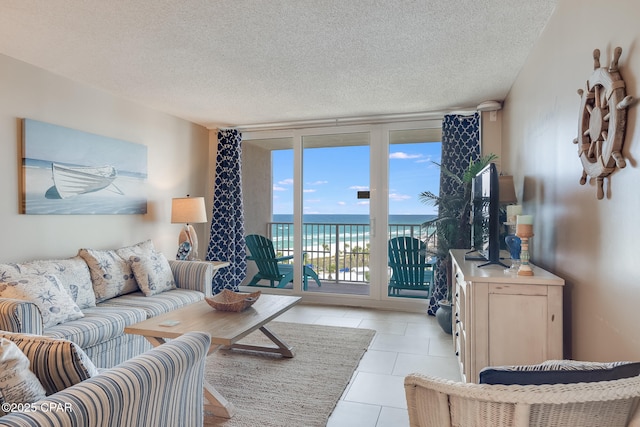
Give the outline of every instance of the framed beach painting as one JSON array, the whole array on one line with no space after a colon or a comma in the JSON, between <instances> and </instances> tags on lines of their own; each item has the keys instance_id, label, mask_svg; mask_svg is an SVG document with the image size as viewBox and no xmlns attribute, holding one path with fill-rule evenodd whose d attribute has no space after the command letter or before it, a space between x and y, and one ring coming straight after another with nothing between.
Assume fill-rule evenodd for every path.
<instances>
[{"instance_id":1,"label":"framed beach painting","mask_svg":"<svg viewBox=\"0 0 640 427\"><path fill-rule=\"evenodd\" d=\"M147 174L147 147L143 145L89 133L30 119L23 119L22 140L21 214L145 214L147 210L146 184Z\"/></svg>"}]
</instances>

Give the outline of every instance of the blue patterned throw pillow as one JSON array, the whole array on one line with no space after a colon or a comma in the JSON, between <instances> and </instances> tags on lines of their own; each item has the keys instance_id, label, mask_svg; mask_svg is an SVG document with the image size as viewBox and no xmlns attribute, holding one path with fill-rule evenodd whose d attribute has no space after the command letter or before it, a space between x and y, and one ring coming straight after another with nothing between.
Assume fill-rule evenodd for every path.
<instances>
[{"instance_id":1,"label":"blue patterned throw pillow","mask_svg":"<svg viewBox=\"0 0 640 427\"><path fill-rule=\"evenodd\" d=\"M521 385L566 384L585 382L591 382L608 381L631 377L640 375L640 362L615 362L607 363L566 360L549 360L537 365L522 365L489 367L482 369L479 375L481 384Z\"/></svg>"},{"instance_id":2,"label":"blue patterned throw pillow","mask_svg":"<svg viewBox=\"0 0 640 427\"><path fill-rule=\"evenodd\" d=\"M96 303L89 270L85 261L80 256L75 256L67 259L45 260L35 260L23 263L17 264L22 274L35 274L39 275L52 274L58 278L63 287L81 309L95 307Z\"/></svg>"},{"instance_id":3,"label":"blue patterned throw pillow","mask_svg":"<svg viewBox=\"0 0 640 427\"><path fill-rule=\"evenodd\" d=\"M97 303L122 295L138 291L138 285L130 265L129 258L134 255L145 256L150 253L154 248L151 239L131 246L124 247L114 250L107 250L81 249L78 253L85 261L89 268Z\"/></svg>"},{"instance_id":4,"label":"blue patterned throw pillow","mask_svg":"<svg viewBox=\"0 0 640 427\"><path fill-rule=\"evenodd\" d=\"M135 255L130 257L131 267L140 288L145 296L149 296L173 289L176 287L171 269L167 259L162 253L153 250L148 256L139 256Z\"/></svg>"}]
</instances>

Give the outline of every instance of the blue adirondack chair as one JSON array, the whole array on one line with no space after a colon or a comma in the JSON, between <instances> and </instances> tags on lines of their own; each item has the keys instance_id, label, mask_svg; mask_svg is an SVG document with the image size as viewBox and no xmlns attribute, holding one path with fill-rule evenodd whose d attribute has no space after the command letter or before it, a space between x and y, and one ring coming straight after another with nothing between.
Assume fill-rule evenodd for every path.
<instances>
[{"instance_id":1,"label":"blue adirondack chair","mask_svg":"<svg viewBox=\"0 0 640 427\"><path fill-rule=\"evenodd\" d=\"M419 298L430 298L433 279L433 264L427 261L426 247L425 243L416 238L410 237L397 237L389 240L388 245L388 264L392 270L392 275L388 287L388 296L399 296L401 290L414 290L427 291L426 295L409 294L404 296Z\"/></svg>"},{"instance_id":2,"label":"blue adirondack chair","mask_svg":"<svg viewBox=\"0 0 640 427\"><path fill-rule=\"evenodd\" d=\"M277 257L271 240L261 235L246 235L246 244L251 254L247 259L255 262L259 270L257 274L253 277L248 286L266 286L257 284L262 280L268 280L270 283L270 287L276 287L281 288L285 286L294 279L293 264L287 264L282 261L293 259L293 255ZM318 275L310 266L305 265L303 268L303 289L307 291L308 285L308 278L311 277L317 284L320 288L321 284Z\"/></svg>"}]
</instances>

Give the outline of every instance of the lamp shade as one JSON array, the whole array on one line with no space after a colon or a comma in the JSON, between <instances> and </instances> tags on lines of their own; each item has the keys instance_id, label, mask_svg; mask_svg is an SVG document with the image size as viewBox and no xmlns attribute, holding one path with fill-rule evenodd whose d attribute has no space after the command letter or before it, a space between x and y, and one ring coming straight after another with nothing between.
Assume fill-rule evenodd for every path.
<instances>
[{"instance_id":1,"label":"lamp shade","mask_svg":"<svg viewBox=\"0 0 640 427\"><path fill-rule=\"evenodd\" d=\"M501 175L499 178L499 200L500 204L506 204L517 203L517 199L516 197L513 176Z\"/></svg>"},{"instance_id":2,"label":"lamp shade","mask_svg":"<svg viewBox=\"0 0 640 427\"><path fill-rule=\"evenodd\" d=\"M186 197L182 198L173 198L172 200L171 223L206 223L207 221L206 211L204 197Z\"/></svg>"}]
</instances>

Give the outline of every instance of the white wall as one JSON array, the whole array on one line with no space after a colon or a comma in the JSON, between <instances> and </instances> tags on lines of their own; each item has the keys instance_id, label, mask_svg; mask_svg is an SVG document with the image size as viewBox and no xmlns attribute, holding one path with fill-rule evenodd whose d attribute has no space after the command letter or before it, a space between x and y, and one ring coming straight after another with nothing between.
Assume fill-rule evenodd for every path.
<instances>
[{"instance_id":1,"label":"white wall","mask_svg":"<svg viewBox=\"0 0 640 427\"><path fill-rule=\"evenodd\" d=\"M492 153L498 156L495 162L500 173L510 174L510 171L504 169L503 165L502 136L502 111L497 111L492 114L489 112L481 112L481 141L482 155L484 156Z\"/></svg>"},{"instance_id":2,"label":"white wall","mask_svg":"<svg viewBox=\"0 0 640 427\"><path fill-rule=\"evenodd\" d=\"M157 247L169 258L175 257L180 225L170 223L171 198L187 195L205 195L207 184L208 131L202 127L111 95L102 91L61 77L0 54L0 194L2 201L0 205L0 262L24 261L29 259L74 256L80 247L113 248L151 238ZM143 215L19 215L18 177L20 172L20 142L19 131L22 118L28 118L145 145L148 151L148 213ZM206 225L197 225L200 241L206 245Z\"/></svg>"},{"instance_id":3,"label":"white wall","mask_svg":"<svg viewBox=\"0 0 640 427\"><path fill-rule=\"evenodd\" d=\"M627 85L627 94L640 97L637 81L640 77L640 48L638 44L640 4L637 0L559 0L556 10L506 99L503 112L503 160L505 169L514 174L518 195L524 202L524 212L535 215L532 261L565 278L567 285L567 307L566 312L568 357L586 360L640 360L640 335L637 330L640 319L640 273L637 256L640 226L636 213L640 211L639 170L640 151L639 104L629 109L624 155L629 159L627 168L613 173L605 200L597 200L595 184L579 185L582 167L572 140L577 136L580 99L577 93L593 72L592 52L596 48L601 49L601 66L608 66L614 47L622 46L621 71Z\"/></svg>"}]
</instances>

